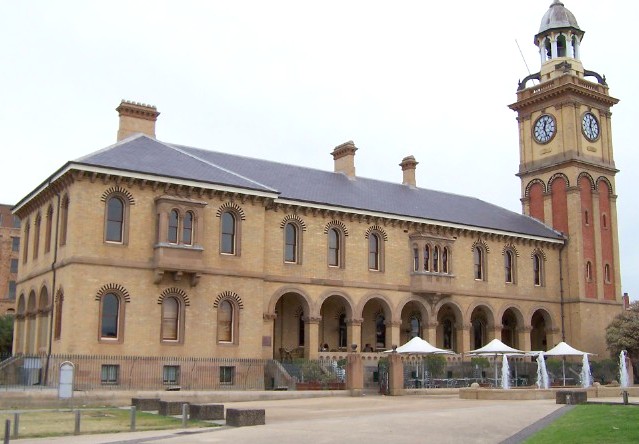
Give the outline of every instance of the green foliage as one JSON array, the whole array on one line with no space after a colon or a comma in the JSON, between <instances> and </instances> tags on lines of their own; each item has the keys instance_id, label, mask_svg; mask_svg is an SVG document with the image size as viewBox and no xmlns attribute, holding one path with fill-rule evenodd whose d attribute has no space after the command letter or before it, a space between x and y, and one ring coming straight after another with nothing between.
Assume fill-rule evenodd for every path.
<instances>
[{"instance_id":1,"label":"green foliage","mask_svg":"<svg viewBox=\"0 0 639 444\"><path fill-rule=\"evenodd\" d=\"M639 442L639 410L635 407L620 405L585 405L577 406L572 410L552 423L551 425L537 433L527 440L525 444L560 443L564 444L575 443L624 443Z\"/></svg>"},{"instance_id":2,"label":"green foliage","mask_svg":"<svg viewBox=\"0 0 639 444\"><path fill-rule=\"evenodd\" d=\"M558 377L562 375L562 360L556 359L546 359L546 367L548 372L551 373L556 377Z\"/></svg>"},{"instance_id":3,"label":"green foliage","mask_svg":"<svg viewBox=\"0 0 639 444\"><path fill-rule=\"evenodd\" d=\"M13 329L14 317L9 315L0 316L0 354L8 354L12 352L13 334Z\"/></svg>"},{"instance_id":4,"label":"green foliage","mask_svg":"<svg viewBox=\"0 0 639 444\"><path fill-rule=\"evenodd\" d=\"M306 360L301 366L301 372L304 382L317 382L324 383L328 382L332 379L332 375L326 372L320 365L317 361Z\"/></svg>"},{"instance_id":5,"label":"green foliage","mask_svg":"<svg viewBox=\"0 0 639 444\"><path fill-rule=\"evenodd\" d=\"M490 366L490 363L487 357L471 357L471 362L473 366L477 366L482 369Z\"/></svg>"},{"instance_id":6,"label":"green foliage","mask_svg":"<svg viewBox=\"0 0 639 444\"><path fill-rule=\"evenodd\" d=\"M424 362L425 366L431 377L436 378L442 377L444 373L446 366L447 362L445 357L441 355L433 354L429 354L424 358Z\"/></svg>"},{"instance_id":7,"label":"green foliage","mask_svg":"<svg viewBox=\"0 0 639 444\"><path fill-rule=\"evenodd\" d=\"M613 358L617 358L622 350L626 350L630 358L635 362L639 360L639 300L630 304L629 310L625 310L616 316L606 329L606 342Z\"/></svg>"}]
</instances>

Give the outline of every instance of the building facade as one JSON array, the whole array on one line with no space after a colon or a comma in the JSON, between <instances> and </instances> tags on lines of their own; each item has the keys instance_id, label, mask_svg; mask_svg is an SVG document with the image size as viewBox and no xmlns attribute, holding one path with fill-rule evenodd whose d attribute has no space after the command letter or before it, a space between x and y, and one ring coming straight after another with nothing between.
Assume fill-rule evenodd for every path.
<instances>
[{"instance_id":1,"label":"building facade","mask_svg":"<svg viewBox=\"0 0 639 444\"><path fill-rule=\"evenodd\" d=\"M622 309L610 118L611 99L605 81L582 67L578 50L583 35L572 15L557 1L552 4L535 39L543 58L540 73L521 83L513 108L519 115L523 215L517 214L476 199L423 189L415 183L416 159L409 155L400 161L402 183L389 183L356 176L354 143L349 141L333 149L334 171L328 172L161 142L155 139L156 108L123 100L119 107L120 125L116 144L64 165L13 208L22 221L14 353L74 353L78 354L250 358L277 358L290 353L315 359L323 350L342 351L354 344L361 351L381 351L403 343L417 335L440 347L466 352L497 338L518 349L546 350L564 339L575 347L606 356L604 327Z\"/></svg>"},{"instance_id":2,"label":"building facade","mask_svg":"<svg viewBox=\"0 0 639 444\"><path fill-rule=\"evenodd\" d=\"M14 314L15 310L17 283L17 278L19 263L18 259L20 244L20 220L11 213L12 205L0 204L0 315L9 314Z\"/></svg>"}]
</instances>

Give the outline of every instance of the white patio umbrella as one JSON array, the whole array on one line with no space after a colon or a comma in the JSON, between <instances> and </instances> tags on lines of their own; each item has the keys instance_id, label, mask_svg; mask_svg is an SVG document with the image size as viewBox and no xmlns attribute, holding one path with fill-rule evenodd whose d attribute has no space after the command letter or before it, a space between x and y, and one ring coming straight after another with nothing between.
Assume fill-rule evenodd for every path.
<instances>
[{"instance_id":1,"label":"white patio umbrella","mask_svg":"<svg viewBox=\"0 0 639 444\"><path fill-rule=\"evenodd\" d=\"M511 347L505 344L498 339L494 339L486 345L478 349L467 352L466 354L473 356L489 355L493 355L495 357L494 361L495 373L495 383L497 383L498 377L497 365L497 361L496 357L499 355L521 355L525 352Z\"/></svg>"},{"instance_id":2,"label":"white patio umbrella","mask_svg":"<svg viewBox=\"0 0 639 444\"><path fill-rule=\"evenodd\" d=\"M584 352L576 349L566 343L562 341L550 350L544 352L544 356L563 356L561 357L570 356L577 356L592 355L592 353ZM563 386L566 386L565 365L565 359L562 362Z\"/></svg>"},{"instance_id":3,"label":"white patio umbrella","mask_svg":"<svg viewBox=\"0 0 639 444\"><path fill-rule=\"evenodd\" d=\"M386 350L385 353L390 353L394 352L402 354L424 355L435 354L456 354L455 352L435 347L425 340L416 336L401 346L393 350ZM419 364L417 364L417 373L419 376Z\"/></svg>"}]
</instances>

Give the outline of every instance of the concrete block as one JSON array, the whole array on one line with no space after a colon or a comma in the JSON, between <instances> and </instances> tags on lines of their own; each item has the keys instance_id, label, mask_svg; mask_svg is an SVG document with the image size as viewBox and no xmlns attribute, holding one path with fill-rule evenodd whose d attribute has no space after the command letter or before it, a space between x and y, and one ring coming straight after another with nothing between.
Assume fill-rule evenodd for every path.
<instances>
[{"instance_id":1,"label":"concrete block","mask_svg":"<svg viewBox=\"0 0 639 444\"><path fill-rule=\"evenodd\" d=\"M206 420L224 420L224 404L191 404L189 407L190 419Z\"/></svg>"},{"instance_id":2,"label":"concrete block","mask_svg":"<svg viewBox=\"0 0 639 444\"><path fill-rule=\"evenodd\" d=\"M181 415L182 413L182 404L190 404L184 401L159 401L159 414L164 416L168 416Z\"/></svg>"},{"instance_id":3,"label":"concrete block","mask_svg":"<svg viewBox=\"0 0 639 444\"><path fill-rule=\"evenodd\" d=\"M131 405L136 407L137 411L158 411L160 408L160 398L131 398Z\"/></svg>"},{"instance_id":4,"label":"concrete block","mask_svg":"<svg viewBox=\"0 0 639 444\"><path fill-rule=\"evenodd\" d=\"M558 390L556 393L556 404L582 404L587 402L587 390Z\"/></svg>"},{"instance_id":5,"label":"concrete block","mask_svg":"<svg viewBox=\"0 0 639 444\"><path fill-rule=\"evenodd\" d=\"M226 414L226 424L231 426L238 427L258 425L265 425L265 409L227 409Z\"/></svg>"}]
</instances>

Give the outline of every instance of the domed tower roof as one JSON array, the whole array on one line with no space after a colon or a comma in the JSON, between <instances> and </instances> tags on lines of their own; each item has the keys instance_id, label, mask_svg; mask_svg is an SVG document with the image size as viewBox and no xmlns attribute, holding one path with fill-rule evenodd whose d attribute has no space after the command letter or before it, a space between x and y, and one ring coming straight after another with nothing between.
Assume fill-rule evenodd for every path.
<instances>
[{"instance_id":1,"label":"domed tower roof","mask_svg":"<svg viewBox=\"0 0 639 444\"><path fill-rule=\"evenodd\" d=\"M565 8L563 3L559 0L554 0L545 14L542 19L538 35L551 29L566 28L573 28L577 30L580 30L579 26L575 17L569 10Z\"/></svg>"}]
</instances>

